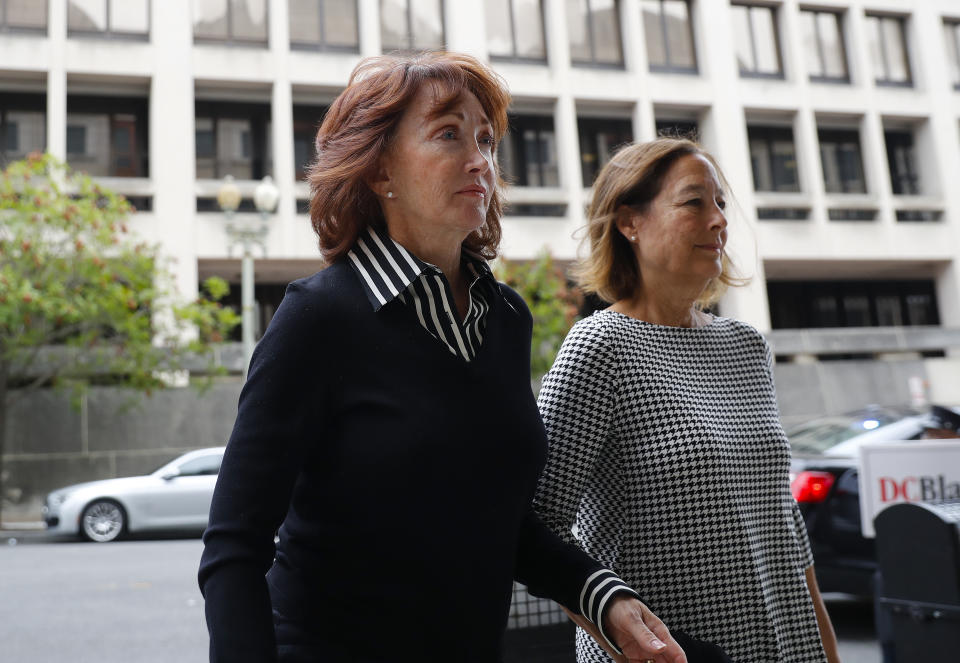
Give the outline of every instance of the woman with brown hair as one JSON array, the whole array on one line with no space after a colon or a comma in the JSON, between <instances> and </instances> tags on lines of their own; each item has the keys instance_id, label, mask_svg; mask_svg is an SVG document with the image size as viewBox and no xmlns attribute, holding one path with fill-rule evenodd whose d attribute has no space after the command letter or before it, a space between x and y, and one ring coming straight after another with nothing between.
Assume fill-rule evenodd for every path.
<instances>
[{"instance_id":1,"label":"woman with brown hair","mask_svg":"<svg viewBox=\"0 0 960 663\"><path fill-rule=\"evenodd\" d=\"M569 542L578 541L584 550L617 572L671 628L719 645L736 663L817 663L837 661L835 637L817 588L805 525L789 488L790 449L776 407L770 350L762 335L747 324L706 312L727 286L740 284L727 254L726 181L712 156L689 140L666 138L622 148L599 174L587 218L588 253L577 274L581 285L611 305L574 325L539 392L539 404L549 439L548 459L534 503L543 520ZM579 663L609 661L599 647L578 632Z\"/></svg>"},{"instance_id":2,"label":"woman with brown hair","mask_svg":"<svg viewBox=\"0 0 960 663\"><path fill-rule=\"evenodd\" d=\"M495 158L496 141L506 132L509 97L500 79L476 59L447 52L365 59L328 112L316 137L318 158L311 171L311 218L327 268L292 284L253 356L214 495L199 576L206 603L211 661L498 662L514 577L598 627L608 646L618 643L633 660L679 663L686 660L677 642L618 577L577 548L564 543L540 522L529 506L546 453L546 440L529 384L531 317L520 296L494 279L485 260L495 257L500 237L501 189Z\"/></svg>"}]
</instances>

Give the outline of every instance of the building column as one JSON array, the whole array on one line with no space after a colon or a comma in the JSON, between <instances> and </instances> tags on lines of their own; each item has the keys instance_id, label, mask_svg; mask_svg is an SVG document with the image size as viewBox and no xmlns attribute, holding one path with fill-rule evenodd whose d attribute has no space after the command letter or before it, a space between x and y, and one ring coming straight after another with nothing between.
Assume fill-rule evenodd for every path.
<instances>
[{"instance_id":1,"label":"building column","mask_svg":"<svg viewBox=\"0 0 960 663\"><path fill-rule=\"evenodd\" d=\"M49 2L48 7L48 37L50 52L50 68L47 74L46 109L46 151L61 160L66 161L67 85L65 55L67 27L67 2Z\"/></svg>"}]
</instances>

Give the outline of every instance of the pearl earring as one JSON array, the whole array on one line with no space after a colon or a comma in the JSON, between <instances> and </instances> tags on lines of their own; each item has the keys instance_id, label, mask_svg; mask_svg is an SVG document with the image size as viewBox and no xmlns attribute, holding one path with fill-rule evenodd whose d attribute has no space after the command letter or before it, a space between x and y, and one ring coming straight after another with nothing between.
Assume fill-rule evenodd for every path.
<instances>
[{"instance_id":1,"label":"pearl earring","mask_svg":"<svg viewBox=\"0 0 960 663\"><path fill-rule=\"evenodd\" d=\"M387 198L393 198L394 195L392 191L388 191L387 194Z\"/></svg>"},{"instance_id":2,"label":"pearl earring","mask_svg":"<svg viewBox=\"0 0 960 663\"><path fill-rule=\"evenodd\" d=\"M631 242L636 242L637 238L634 234L630 239Z\"/></svg>"}]
</instances>

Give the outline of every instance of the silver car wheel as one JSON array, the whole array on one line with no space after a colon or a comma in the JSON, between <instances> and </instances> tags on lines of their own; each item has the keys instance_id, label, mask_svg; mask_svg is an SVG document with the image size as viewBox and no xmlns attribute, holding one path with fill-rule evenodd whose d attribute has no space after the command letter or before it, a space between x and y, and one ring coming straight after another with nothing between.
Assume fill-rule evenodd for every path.
<instances>
[{"instance_id":1,"label":"silver car wheel","mask_svg":"<svg viewBox=\"0 0 960 663\"><path fill-rule=\"evenodd\" d=\"M125 516L123 510L116 502L101 500L94 502L85 508L81 518L81 528L85 537L94 542L109 542L115 540L124 530Z\"/></svg>"}]
</instances>

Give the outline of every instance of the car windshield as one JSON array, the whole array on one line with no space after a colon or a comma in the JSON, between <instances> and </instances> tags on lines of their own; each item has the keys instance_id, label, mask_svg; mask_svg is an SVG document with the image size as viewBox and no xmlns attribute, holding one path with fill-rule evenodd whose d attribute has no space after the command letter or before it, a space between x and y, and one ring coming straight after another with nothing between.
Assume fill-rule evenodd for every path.
<instances>
[{"instance_id":1,"label":"car windshield","mask_svg":"<svg viewBox=\"0 0 960 663\"><path fill-rule=\"evenodd\" d=\"M869 410L823 418L797 426L787 432L792 452L796 454L819 454L832 447L853 437L878 429L902 419L908 413L883 410Z\"/></svg>"}]
</instances>

